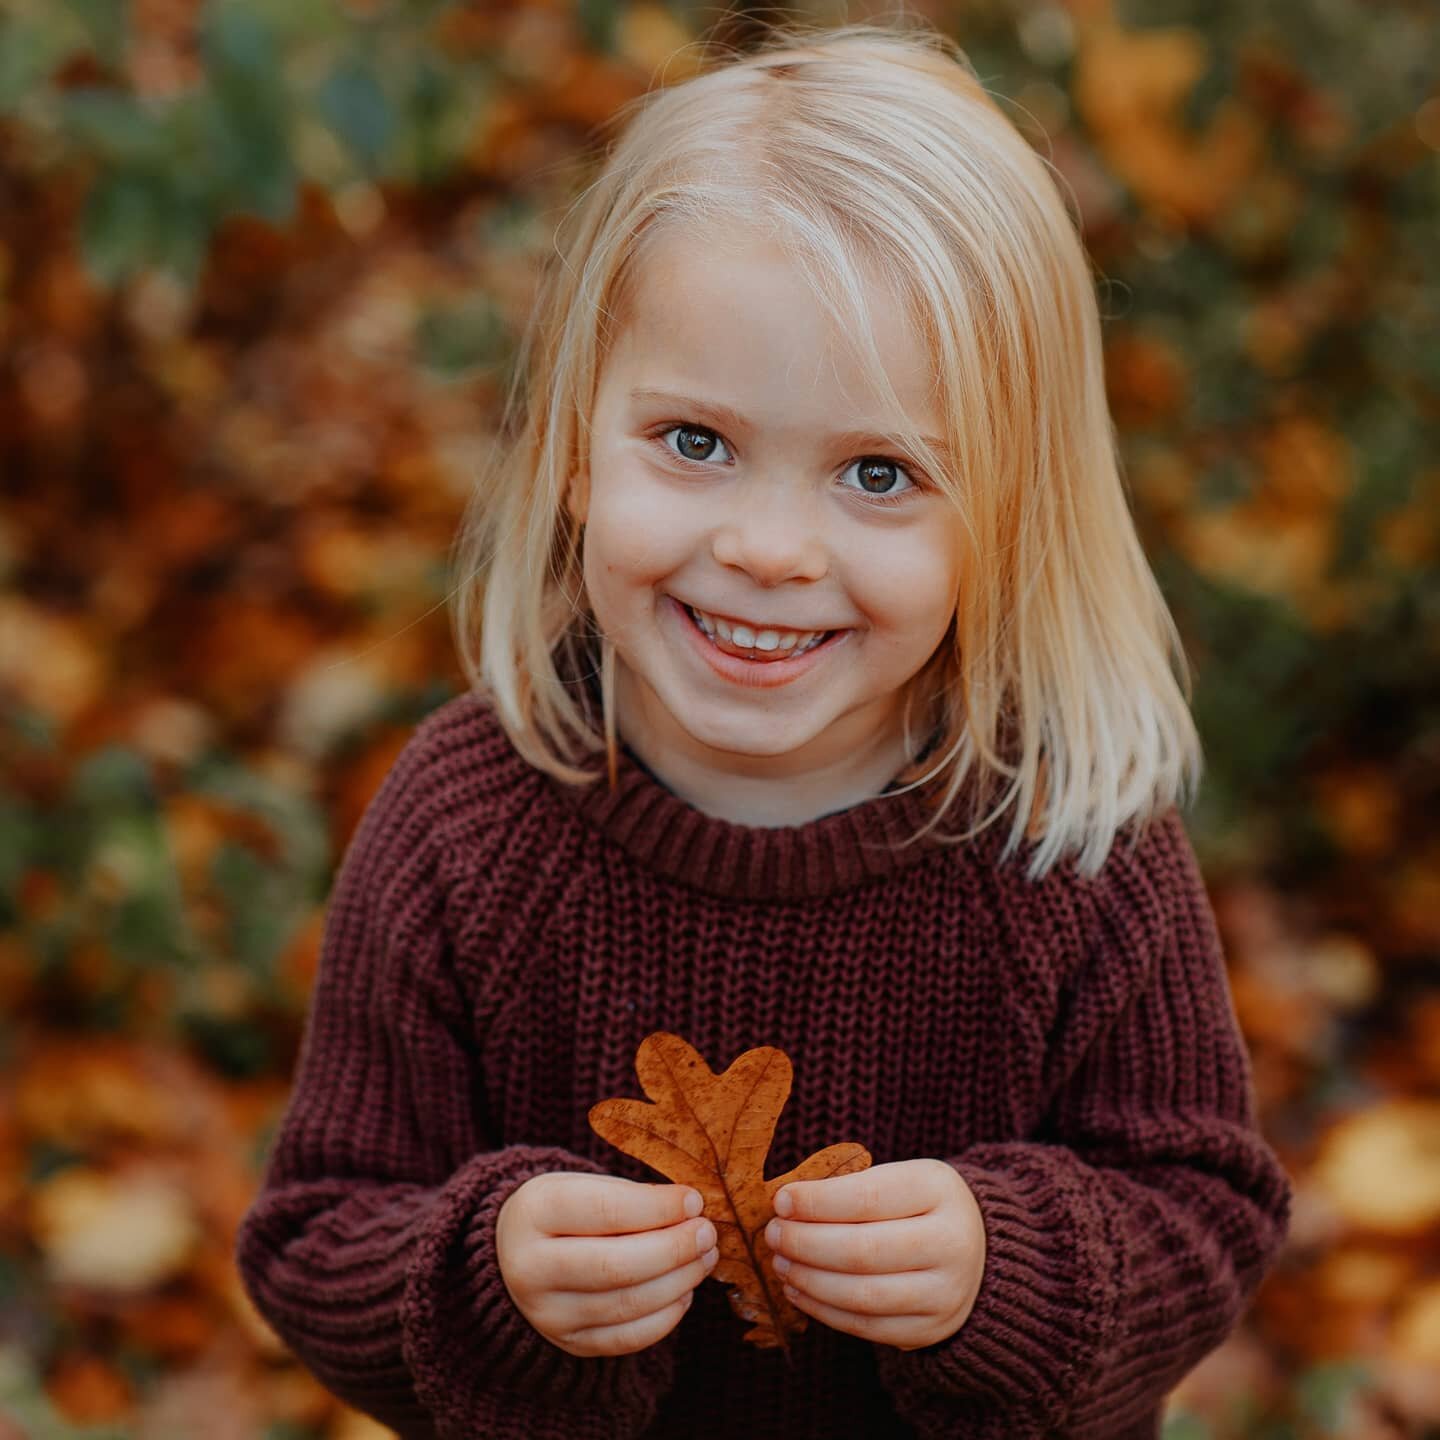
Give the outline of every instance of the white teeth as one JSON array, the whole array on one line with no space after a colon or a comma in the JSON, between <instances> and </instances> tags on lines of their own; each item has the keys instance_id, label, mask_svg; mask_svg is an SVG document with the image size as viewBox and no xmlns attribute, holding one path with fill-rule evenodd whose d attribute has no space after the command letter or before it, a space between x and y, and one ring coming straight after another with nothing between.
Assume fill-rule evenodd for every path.
<instances>
[{"instance_id":1,"label":"white teeth","mask_svg":"<svg viewBox=\"0 0 1440 1440\"><path fill-rule=\"evenodd\" d=\"M712 617L692 607L687 607L701 629L712 638L719 638L739 648L749 648L768 653L778 649L802 653L820 643L828 632L806 632L802 634L765 629L756 632L746 625L732 625L723 618Z\"/></svg>"}]
</instances>

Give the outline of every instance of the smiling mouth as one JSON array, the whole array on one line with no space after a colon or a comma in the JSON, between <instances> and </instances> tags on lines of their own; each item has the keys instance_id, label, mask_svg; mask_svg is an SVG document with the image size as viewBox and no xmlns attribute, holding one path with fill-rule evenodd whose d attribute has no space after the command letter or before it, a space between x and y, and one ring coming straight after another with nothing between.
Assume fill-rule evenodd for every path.
<instances>
[{"instance_id":1,"label":"smiling mouth","mask_svg":"<svg viewBox=\"0 0 1440 1440\"><path fill-rule=\"evenodd\" d=\"M679 604L697 630L718 650L725 654L763 664L784 662L823 647L844 631L832 630L821 632L802 641L792 632L764 630L757 633L746 627L733 627L723 621L713 621L676 597ZM750 636L755 643L737 644L734 637L737 630L742 638ZM790 644L782 644L782 639L788 639Z\"/></svg>"}]
</instances>

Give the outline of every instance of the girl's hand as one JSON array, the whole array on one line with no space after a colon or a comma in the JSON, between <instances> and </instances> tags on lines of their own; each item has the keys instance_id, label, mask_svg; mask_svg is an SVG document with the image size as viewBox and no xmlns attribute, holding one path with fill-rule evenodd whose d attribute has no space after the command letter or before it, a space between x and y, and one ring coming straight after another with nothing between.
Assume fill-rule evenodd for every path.
<instances>
[{"instance_id":1,"label":"girl's hand","mask_svg":"<svg viewBox=\"0 0 1440 1440\"><path fill-rule=\"evenodd\" d=\"M719 1259L714 1224L699 1215L699 1196L691 1208L685 1205L690 1186L638 1183L619 1177L572 1172L550 1172L529 1178L507 1197L497 1219L496 1248L501 1277L514 1302L530 1325L559 1349L580 1357L625 1355L649 1347L673 1330L688 1308L695 1289Z\"/></svg>"},{"instance_id":2,"label":"girl's hand","mask_svg":"<svg viewBox=\"0 0 1440 1440\"><path fill-rule=\"evenodd\" d=\"M861 1172L821 1180L787 1183L776 1195L776 1209L781 1213L787 1196L794 1205L788 1216L770 1221L765 1234L794 1306L834 1329L909 1351L949 1339L967 1320L981 1285L986 1250L983 1217L972 1191L954 1167L936 1158L874 1165Z\"/></svg>"}]
</instances>

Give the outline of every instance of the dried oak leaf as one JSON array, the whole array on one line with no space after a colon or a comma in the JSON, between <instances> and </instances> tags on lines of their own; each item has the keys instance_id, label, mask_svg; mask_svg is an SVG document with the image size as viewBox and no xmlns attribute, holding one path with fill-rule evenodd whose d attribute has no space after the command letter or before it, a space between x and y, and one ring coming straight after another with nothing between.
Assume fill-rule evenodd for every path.
<instances>
[{"instance_id":1,"label":"dried oak leaf","mask_svg":"<svg viewBox=\"0 0 1440 1440\"><path fill-rule=\"evenodd\" d=\"M600 1101L588 1110L589 1124L603 1139L679 1184L693 1186L704 1198L704 1212L716 1227L720 1256L709 1278L731 1285L729 1301L739 1317L757 1322L742 1338L762 1348L781 1348L789 1364L789 1339L805 1330L807 1317L785 1298L763 1230L774 1214L773 1195L788 1182L821 1179L864 1170L872 1164L869 1152L856 1142L837 1143L815 1153L787 1173L767 1181L762 1172L777 1120L792 1088L792 1065L784 1051L768 1045L745 1051L718 1077L693 1047L677 1035L657 1030L640 1043L635 1066L644 1091L654 1103L622 1098Z\"/></svg>"}]
</instances>

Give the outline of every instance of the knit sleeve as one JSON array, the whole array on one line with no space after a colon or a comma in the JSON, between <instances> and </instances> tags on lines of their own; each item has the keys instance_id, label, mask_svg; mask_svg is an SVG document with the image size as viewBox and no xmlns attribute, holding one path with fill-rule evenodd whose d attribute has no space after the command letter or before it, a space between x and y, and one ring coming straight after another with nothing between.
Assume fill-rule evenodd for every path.
<instances>
[{"instance_id":1,"label":"knit sleeve","mask_svg":"<svg viewBox=\"0 0 1440 1440\"><path fill-rule=\"evenodd\" d=\"M406 1437L452 1440L621 1440L644 1430L673 1378L676 1330L648 1349L619 1356L575 1357L542 1337L513 1304L497 1262L495 1231L501 1204L528 1178L552 1171L607 1172L589 1159L551 1145L498 1144L486 1118L482 1074L452 961L435 858L436 785L419 736L412 739L366 811L340 866L326 914L320 961L291 1092L259 1189L238 1230L234 1254L247 1295L289 1349L334 1395Z\"/></svg>"},{"instance_id":2,"label":"knit sleeve","mask_svg":"<svg viewBox=\"0 0 1440 1440\"><path fill-rule=\"evenodd\" d=\"M963 1434L981 1440L1062 1434L1069 1440L1104 1440L1153 1434L1153 1415L1169 1390L1234 1329L1287 1234L1292 1190L1278 1158L1257 1130L1250 1064L1231 1001L1218 932L1193 852L1176 808L1154 820L1133 853L1105 866L1094 882L1092 937L1077 985L1064 999L1049 1050L1063 1060L1041 1131L1023 1140L980 1143L947 1158L973 1190L985 1223L987 1250L981 1286L969 1318L950 1339L916 1351L876 1344L878 1370L898 1409L925 1438ZM1138 975L1112 1002L1116 974Z\"/></svg>"}]
</instances>

